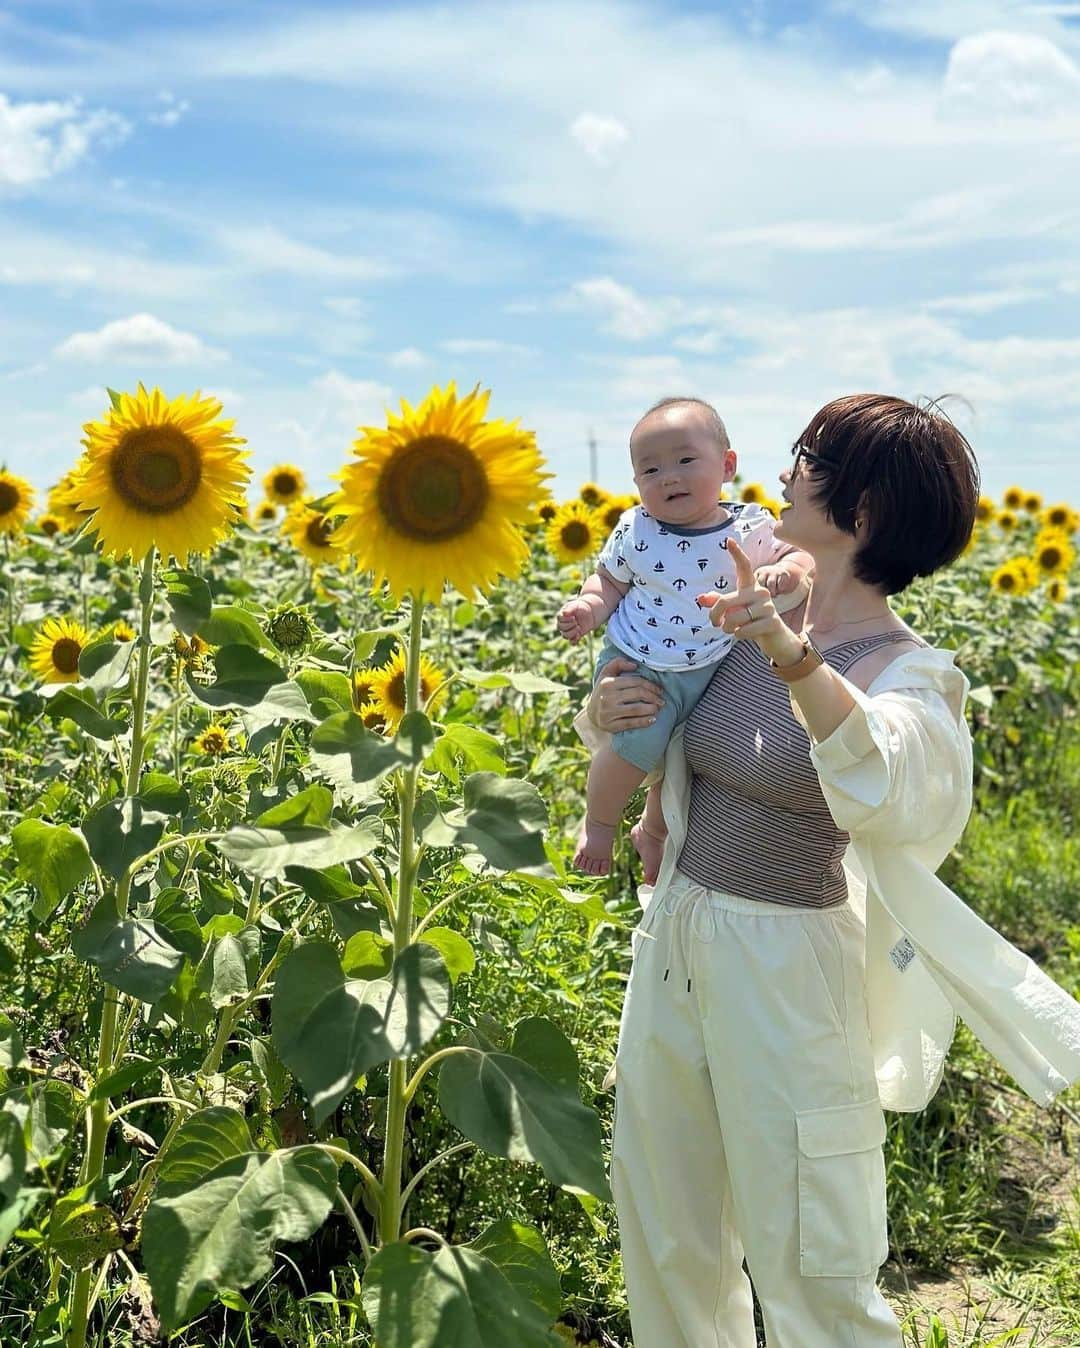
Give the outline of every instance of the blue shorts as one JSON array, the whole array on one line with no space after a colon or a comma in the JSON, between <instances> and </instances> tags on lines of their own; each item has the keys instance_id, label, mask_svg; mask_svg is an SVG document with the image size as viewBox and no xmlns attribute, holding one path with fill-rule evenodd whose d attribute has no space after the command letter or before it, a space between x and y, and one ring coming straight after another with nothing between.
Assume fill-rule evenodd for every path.
<instances>
[{"instance_id":1,"label":"blue shorts","mask_svg":"<svg viewBox=\"0 0 1080 1348\"><path fill-rule=\"evenodd\" d=\"M611 747L618 756L648 774L662 759L673 730L686 719L714 675L718 661L705 666L680 670L657 670L640 663L632 673L656 683L664 692L664 701L652 725L615 733L612 737ZM597 658L594 673L594 685L602 667L614 658L633 658L606 640Z\"/></svg>"}]
</instances>

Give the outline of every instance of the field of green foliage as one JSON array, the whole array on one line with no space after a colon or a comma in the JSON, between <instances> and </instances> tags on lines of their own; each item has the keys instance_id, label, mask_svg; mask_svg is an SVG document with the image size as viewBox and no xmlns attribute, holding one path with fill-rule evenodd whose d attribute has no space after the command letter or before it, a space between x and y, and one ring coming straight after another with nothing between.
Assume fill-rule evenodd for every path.
<instances>
[{"instance_id":1,"label":"field of green foliage","mask_svg":"<svg viewBox=\"0 0 1080 1348\"><path fill-rule=\"evenodd\" d=\"M280 464L252 509L245 455L213 400L168 400L139 388L86 429L83 456L37 514L23 464L0 471L0 1346L263 1345L502 1348L632 1344L606 1173L612 1099L600 1087L612 1058L635 918L636 859L624 839L611 875L589 880L568 870L588 759L570 724L587 688L592 650L558 640L553 619L626 501L588 484L574 503L551 501L534 439L511 423L486 421L486 398L446 391L359 437L334 497L309 497L299 468ZM1076 715L1080 619L1069 588L1078 515L1015 487L1001 503L983 499L973 543L950 570L896 598L896 610L932 642L953 648L973 687L968 710L976 751L976 812L944 878L983 916L1080 996L1080 721ZM943 1088L923 1115L889 1117L890 1256L884 1283L916 1348L1080 1343L1080 1090L1037 1111L961 1028ZM731 494L769 502L763 486L735 482Z\"/></svg>"}]
</instances>

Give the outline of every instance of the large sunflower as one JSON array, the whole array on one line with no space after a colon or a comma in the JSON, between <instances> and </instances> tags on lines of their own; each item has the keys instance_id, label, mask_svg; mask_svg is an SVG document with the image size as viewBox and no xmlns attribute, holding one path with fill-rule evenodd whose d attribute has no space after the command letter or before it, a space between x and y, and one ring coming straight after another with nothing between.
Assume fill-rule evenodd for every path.
<instances>
[{"instance_id":1,"label":"large sunflower","mask_svg":"<svg viewBox=\"0 0 1080 1348\"><path fill-rule=\"evenodd\" d=\"M278 504L289 506L299 502L303 498L306 488L306 480L302 471L292 464L281 464L272 468L262 482L267 499Z\"/></svg>"},{"instance_id":2,"label":"large sunflower","mask_svg":"<svg viewBox=\"0 0 1080 1348\"><path fill-rule=\"evenodd\" d=\"M1076 550L1064 533L1045 531L1037 536L1033 549L1032 559L1043 575L1066 575L1071 568L1076 556Z\"/></svg>"},{"instance_id":3,"label":"large sunflower","mask_svg":"<svg viewBox=\"0 0 1080 1348\"><path fill-rule=\"evenodd\" d=\"M388 730L393 732L405 714L406 706L406 655L400 647L386 664L371 672L374 705L385 715ZM447 678L446 674L425 655L421 655L419 687L419 707L423 710L432 698L436 705L445 694L443 687Z\"/></svg>"},{"instance_id":4,"label":"large sunflower","mask_svg":"<svg viewBox=\"0 0 1080 1348\"><path fill-rule=\"evenodd\" d=\"M281 524L281 532L314 565L328 565L343 566L347 564L347 558L333 545L334 519L329 515L305 503L293 507L286 515Z\"/></svg>"},{"instance_id":5,"label":"large sunflower","mask_svg":"<svg viewBox=\"0 0 1080 1348\"><path fill-rule=\"evenodd\" d=\"M243 487L250 475L243 439L232 434L233 420L218 420L223 405L216 399L184 394L170 402L157 387L149 394L140 382L137 394L119 394L104 421L84 425L86 456L78 471L78 505L95 511L92 521L105 555L142 557L155 545L164 557L208 552L244 509Z\"/></svg>"},{"instance_id":6,"label":"large sunflower","mask_svg":"<svg viewBox=\"0 0 1080 1348\"><path fill-rule=\"evenodd\" d=\"M12 535L22 530L33 505L35 490L28 481L0 467L0 534Z\"/></svg>"},{"instance_id":7,"label":"large sunflower","mask_svg":"<svg viewBox=\"0 0 1080 1348\"><path fill-rule=\"evenodd\" d=\"M579 500L571 500L562 505L548 526L545 535L548 548L560 562L567 564L576 562L588 557L600 547L603 541L603 526L596 512Z\"/></svg>"},{"instance_id":8,"label":"large sunflower","mask_svg":"<svg viewBox=\"0 0 1080 1348\"><path fill-rule=\"evenodd\" d=\"M90 641L90 634L79 622L66 618L49 618L44 621L30 648L29 661L31 669L46 684L76 682L80 679L78 668L80 655Z\"/></svg>"},{"instance_id":9,"label":"large sunflower","mask_svg":"<svg viewBox=\"0 0 1080 1348\"><path fill-rule=\"evenodd\" d=\"M409 591L440 595L446 581L468 598L491 587L500 575L516 575L529 553L522 529L532 518L534 504L543 497L545 475L533 433L503 420L484 421L491 393L476 389L460 399L452 382L443 390L436 386L415 410L403 399L400 416L391 414L386 428L363 427L352 449L357 457L338 474L342 486L330 510L345 519L334 535L334 545L352 554L362 569L371 571L377 583L385 579L396 599Z\"/></svg>"}]
</instances>

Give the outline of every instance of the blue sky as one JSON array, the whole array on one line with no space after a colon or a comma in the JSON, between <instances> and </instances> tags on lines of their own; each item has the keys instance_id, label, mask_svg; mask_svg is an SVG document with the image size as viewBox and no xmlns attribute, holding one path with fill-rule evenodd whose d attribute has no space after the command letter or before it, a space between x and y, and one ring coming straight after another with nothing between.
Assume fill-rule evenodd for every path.
<instances>
[{"instance_id":1,"label":"blue sky","mask_svg":"<svg viewBox=\"0 0 1080 1348\"><path fill-rule=\"evenodd\" d=\"M601 480L612 489L630 486L625 446L633 421L656 397L691 392L717 403L748 478L774 478L800 428L829 397L868 389L916 397L958 394L952 413L975 445L989 492L1013 482L1080 503L1080 4L981 0L826 0L819 3L624 3L288 4L154 0L0 0L0 401L7 465L46 487L76 460L81 425L105 410L104 388L159 383L170 395L199 388L222 397L260 472L282 459L300 463L320 490L346 458L357 424L381 420L386 405L450 378L493 388L492 412L533 426L564 493L588 476L587 434L598 439Z\"/></svg>"}]
</instances>

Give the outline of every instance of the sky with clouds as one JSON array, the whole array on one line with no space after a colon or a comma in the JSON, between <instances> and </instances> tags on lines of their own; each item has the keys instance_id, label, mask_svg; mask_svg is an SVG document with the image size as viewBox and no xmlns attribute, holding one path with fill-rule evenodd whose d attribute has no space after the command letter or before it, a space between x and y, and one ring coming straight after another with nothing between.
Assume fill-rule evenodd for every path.
<instances>
[{"instance_id":1,"label":"sky with clouds","mask_svg":"<svg viewBox=\"0 0 1080 1348\"><path fill-rule=\"evenodd\" d=\"M82 423L103 414L106 388L158 384L171 395L200 388L222 398L260 471L283 459L301 464L320 491L345 460L357 424L382 420L385 406L449 379L493 388L492 412L534 427L563 493L587 477L592 433L605 486L630 487L625 445L634 419L657 397L690 392L717 403L748 478L773 478L815 408L838 394L873 389L915 398L954 394L951 413L972 440L992 494L1013 482L1080 503L1080 4L1012 0L753 0L740 4L468 1L444 5L193 0L0 0L0 461L46 487L76 460Z\"/></svg>"}]
</instances>

